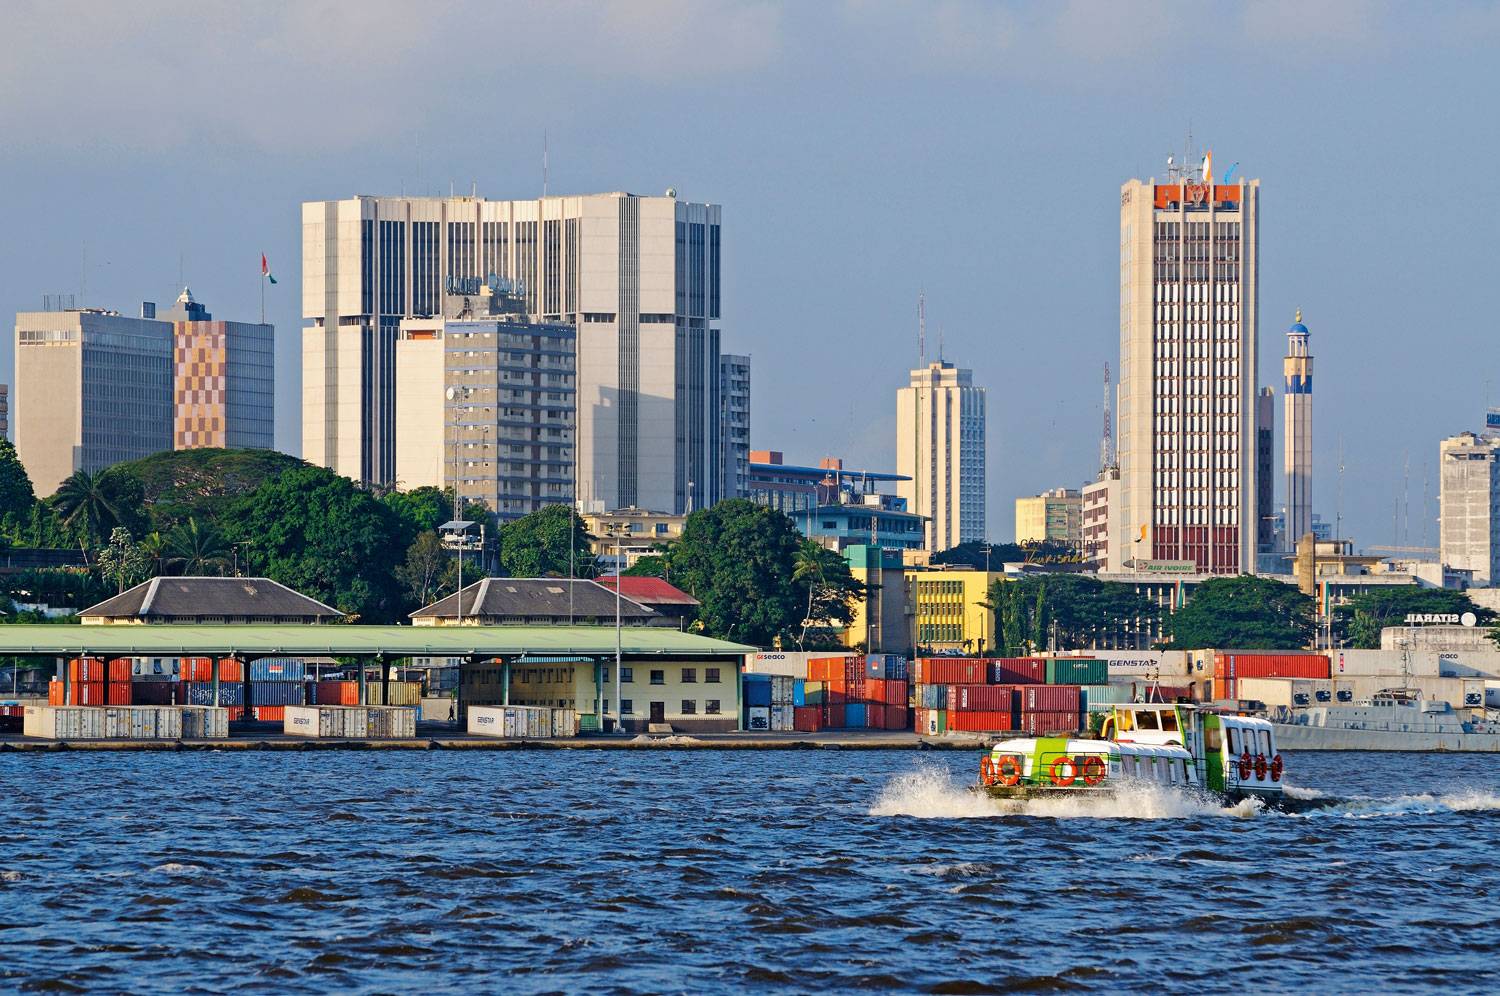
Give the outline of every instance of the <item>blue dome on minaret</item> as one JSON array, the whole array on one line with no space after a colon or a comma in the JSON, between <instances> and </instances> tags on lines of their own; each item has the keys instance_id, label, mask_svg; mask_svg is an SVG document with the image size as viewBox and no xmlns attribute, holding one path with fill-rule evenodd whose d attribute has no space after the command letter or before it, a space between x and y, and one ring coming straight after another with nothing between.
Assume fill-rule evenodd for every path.
<instances>
[{"instance_id":1,"label":"blue dome on minaret","mask_svg":"<svg viewBox=\"0 0 1500 996\"><path fill-rule=\"evenodd\" d=\"M1300 308L1296 313L1294 324L1288 330L1288 335L1310 335L1309 330L1302 322Z\"/></svg>"}]
</instances>

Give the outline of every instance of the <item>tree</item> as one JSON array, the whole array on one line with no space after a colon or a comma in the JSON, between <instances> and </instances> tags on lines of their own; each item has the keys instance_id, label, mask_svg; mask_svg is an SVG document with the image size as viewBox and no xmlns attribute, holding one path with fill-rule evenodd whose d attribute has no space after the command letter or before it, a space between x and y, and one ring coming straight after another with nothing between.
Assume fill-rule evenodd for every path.
<instances>
[{"instance_id":1,"label":"tree","mask_svg":"<svg viewBox=\"0 0 1500 996\"><path fill-rule=\"evenodd\" d=\"M620 573L626 576L643 576L658 577L670 581L670 557L664 548L660 553L645 554L639 557L635 563Z\"/></svg>"},{"instance_id":2,"label":"tree","mask_svg":"<svg viewBox=\"0 0 1500 996\"><path fill-rule=\"evenodd\" d=\"M824 629L842 628L852 622L854 601L864 596L864 586L853 577L846 560L836 552L804 538L796 554L791 577L794 584L806 590L806 609L797 640L799 648L804 650L809 628L818 624Z\"/></svg>"},{"instance_id":3,"label":"tree","mask_svg":"<svg viewBox=\"0 0 1500 996\"><path fill-rule=\"evenodd\" d=\"M673 583L699 599L698 620L708 635L766 647L795 628L804 616L806 591L791 580L795 562L802 540L791 520L782 513L743 499L730 499L691 514L671 552Z\"/></svg>"},{"instance_id":4,"label":"tree","mask_svg":"<svg viewBox=\"0 0 1500 996\"><path fill-rule=\"evenodd\" d=\"M64 526L74 531L86 556L90 546L96 546L105 533L120 524L121 513L107 470L96 474L79 469L62 483L53 497L54 505Z\"/></svg>"},{"instance_id":5,"label":"tree","mask_svg":"<svg viewBox=\"0 0 1500 996\"><path fill-rule=\"evenodd\" d=\"M589 577L593 575L595 558L589 546L593 539L588 533L584 522L569 505L553 504L506 524L501 531L500 562L506 576L522 578L556 577L561 576Z\"/></svg>"},{"instance_id":6,"label":"tree","mask_svg":"<svg viewBox=\"0 0 1500 996\"><path fill-rule=\"evenodd\" d=\"M380 501L392 510L407 527L414 538L427 531L435 532L438 527L452 518L453 505L451 490L445 490L432 486L423 486L407 491L392 491L380 497Z\"/></svg>"},{"instance_id":7,"label":"tree","mask_svg":"<svg viewBox=\"0 0 1500 996\"><path fill-rule=\"evenodd\" d=\"M456 588L454 558L433 529L420 532L408 549L404 564L396 569L396 577L403 585L412 602L419 608L428 605Z\"/></svg>"},{"instance_id":8,"label":"tree","mask_svg":"<svg viewBox=\"0 0 1500 996\"><path fill-rule=\"evenodd\" d=\"M185 575L200 576L211 574L222 574L229 557L229 548L219 530L211 523L201 525L196 517L189 517L185 522L173 527L165 538L166 563Z\"/></svg>"},{"instance_id":9,"label":"tree","mask_svg":"<svg viewBox=\"0 0 1500 996\"><path fill-rule=\"evenodd\" d=\"M1471 611L1482 624L1494 620L1495 614L1476 605L1465 592L1449 589L1421 588L1414 585L1385 587L1368 591L1335 608L1334 620L1348 646L1359 649L1378 649L1381 645L1381 629L1401 625L1408 614L1423 614L1436 613L1460 615Z\"/></svg>"},{"instance_id":10,"label":"tree","mask_svg":"<svg viewBox=\"0 0 1500 996\"><path fill-rule=\"evenodd\" d=\"M139 500L131 507L139 507L145 519L137 535L159 530L164 536L174 527L194 517L202 524L222 524L232 505L284 472L310 466L298 458L272 450L199 448L158 453L145 458L113 465L109 472L121 480L129 480L139 493Z\"/></svg>"},{"instance_id":11,"label":"tree","mask_svg":"<svg viewBox=\"0 0 1500 996\"><path fill-rule=\"evenodd\" d=\"M142 546L134 542L128 530L118 525L111 532L108 544L98 554L98 564L101 576L115 583L117 594L149 577L151 558Z\"/></svg>"},{"instance_id":12,"label":"tree","mask_svg":"<svg viewBox=\"0 0 1500 996\"><path fill-rule=\"evenodd\" d=\"M388 507L349 480L324 469L302 465L271 478L233 504L222 520L226 541L245 544L267 576L369 622L395 622L405 602L393 572L403 555L402 524Z\"/></svg>"},{"instance_id":13,"label":"tree","mask_svg":"<svg viewBox=\"0 0 1500 996\"><path fill-rule=\"evenodd\" d=\"M1053 541L1023 544L1009 543L988 544L983 541L971 540L933 555L929 561L934 565L962 566L980 570L998 571L1006 563L1051 564L1076 563L1082 561L1077 552L1066 544Z\"/></svg>"},{"instance_id":14,"label":"tree","mask_svg":"<svg viewBox=\"0 0 1500 996\"><path fill-rule=\"evenodd\" d=\"M1269 579L1247 575L1209 579L1198 585L1186 604L1165 621L1169 649L1231 648L1240 649L1293 650L1306 648L1311 642L1315 629L1313 600L1293 586Z\"/></svg>"},{"instance_id":15,"label":"tree","mask_svg":"<svg viewBox=\"0 0 1500 996\"><path fill-rule=\"evenodd\" d=\"M19 523L28 517L36 500L32 484L16 453L14 443L0 435L0 517Z\"/></svg>"},{"instance_id":16,"label":"tree","mask_svg":"<svg viewBox=\"0 0 1500 996\"><path fill-rule=\"evenodd\" d=\"M1089 575L1066 573L1021 576L1015 580L996 580L990 587L986 605L996 612L997 645L1005 654L1013 656L1044 648L1051 636L1061 649L1084 649L1098 646L1108 638L1135 632L1160 617L1159 607L1128 584L1102 581Z\"/></svg>"}]
</instances>

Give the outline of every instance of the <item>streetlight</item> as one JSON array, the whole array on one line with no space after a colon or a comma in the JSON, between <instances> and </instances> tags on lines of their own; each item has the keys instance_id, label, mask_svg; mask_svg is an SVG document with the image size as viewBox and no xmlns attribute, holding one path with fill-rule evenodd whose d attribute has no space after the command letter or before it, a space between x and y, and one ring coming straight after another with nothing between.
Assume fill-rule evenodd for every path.
<instances>
[{"instance_id":1,"label":"streetlight","mask_svg":"<svg viewBox=\"0 0 1500 996\"><path fill-rule=\"evenodd\" d=\"M615 539L615 564L616 618L615 622L616 634L616 644L614 714L616 722L617 732L624 733L621 710L622 624L622 596L621 592L623 577L623 538L628 529L628 524L622 521L606 524L606 533Z\"/></svg>"}]
</instances>

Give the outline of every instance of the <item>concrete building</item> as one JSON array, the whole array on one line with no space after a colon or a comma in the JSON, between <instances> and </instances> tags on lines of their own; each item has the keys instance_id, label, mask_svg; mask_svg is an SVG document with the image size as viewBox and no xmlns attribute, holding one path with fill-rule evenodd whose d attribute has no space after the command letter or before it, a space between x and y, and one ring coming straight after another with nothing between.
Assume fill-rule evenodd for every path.
<instances>
[{"instance_id":1,"label":"concrete building","mask_svg":"<svg viewBox=\"0 0 1500 996\"><path fill-rule=\"evenodd\" d=\"M444 295L439 316L402 320L394 352L404 381L396 397L396 478L401 488L457 486L460 496L486 505L504 522L555 504L571 504L573 497L576 333L570 324L530 322L521 311L521 301L484 285L475 295Z\"/></svg>"},{"instance_id":2,"label":"concrete building","mask_svg":"<svg viewBox=\"0 0 1500 996\"><path fill-rule=\"evenodd\" d=\"M905 498L910 512L926 518L925 549L939 553L967 541L984 539L986 531L986 389L974 386L971 371L938 360L911 372L910 385L897 391L897 472L908 480L898 484L897 493Z\"/></svg>"},{"instance_id":3,"label":"concrete building","mask_svg":"<svg viewBox=\"0 0 1500 996\"><path fill-rule=\"evenodd\" d=\"M843 641L846 646L872 653L908 654L912 646L912 616L908 597L907 572L900 549L853 544L843 551L852 576L865 587L865 595L854 601L850 625L844 630Z\"/></svg>"},{"instance_id":4,"label":"concrete building","mask_svg":"<svg viewBox=\"0 0 1500 996\"><path fill-rule=\"evenodd\" d=\"M1294 323L1288 331L1288 351L1284 361L1284 404L1285 412L1284 465L1286 484L1287 530L1287 549L1296 549L1305 535L1312 532L1312 423L1313 360L1309 347L1310 332L1302 322L1300 309Z\"/></svg>"},{"instance_id":5,"label":"concrete building","mask_svg":"<svg viewBox=\"0 0 1500 996\"><path fill-rule=\"evenodd\" d=\"M15 329L15 412L14 443L39 498L49 496L76 470L96 472L121 461L136 459L173 448L173 326L150 318L134 318L98 308L61 311L17 313Z\"/></svg>"},{"instance_id":6,"label":"concrete building","mask_svg":"<svg viewBox=\"0 0 1500 996\"><path fill-rule=\"evenodd\" d=\"M176 450L207 447L272 449L274 442L274 329L270 324L215 321L205 306L195 301L190 289L185 287L170 310L156 315L159 320L171 323L173 348L173 443Z\"/></svg>"},{"instance_id":7,"label":"concrete building","mask_svg":"<svg viewBox=\"0 0 1500 996\"><path fill-rule=\"evenodd\" d=\"M598 578L598 584L612 591L618 590L623 597L652 610L664 619L671 620L676 629L686 631L696 616L700 601L661 578L649 576L612 575Z\"/></svg>"},{"instance_id":8,"label":"concrete building","mask_svg":"<svg viewBox=\"0 0 1500 996\"><path fill-rule=\"evenodd\" d=\"M1258 180L1214 184L1210 169L1200 171L1169 170L1167 182L1129 180L1120 190L1121 358L1118 447L1121 476L1121 526L1127 564L1136 570L1153 561L1191 562L1197 570L1216 575L1256 571L1257 487L1255 416L1258 381Z\"/></svg>"},{"instance_id":9,"label":"concrete building","mask_svg":"<svg viewBox=\"0 0 1500 996\"><path fill-rule=\"evenodd\" d=\"M967 569L939 570L913 570L906 575L912 614L912 643L918 653L948 650L973 655L996 651L995 612L986 607L990 584L1007 576L1003 571L983 571Z\"/></svg>"},{"instance_id":10,"label":"concrete building","mask_svg":"<svg viewBox=\"0 0 1500 996\"><path fill-rule=\"evenodd\" d=\"M1256 437L1256 544L1258 561L1279 551L1274 494L1274 394L1271 388L1261 388L1256 395L1255 433Z\"/></svg>"},{"instance_id":11,"label":"concrete building","mask_svg":"<svg viewBox=\"0 0 1500 996\"><path fill-rule=\"evenodd\" d=\"M1015 542L1020 543L1054 542L1066 544L1073 548L1082 548L1082 493L1076 489L1056 488L1047 490L1036 496L1017 498L1015 502Z\"/></svg>"},{"instance_id":12,"label":"concrete building","mask_svg":"<svg viewBox=\"0 0 1500 996\"><path fill-rule=\"evenodd\" d=\"M9 436L9 384L0 384L0 436Z\"/></svg>"},{"instance_id":13,"label":"concrete building","mask_svg":"<svg viewBox=\"0 0 1500 996\"><path fill-rule=\"evenodd\" d=\"M878 493L883 486L899 484L903 479L899 474L845 468L840 457L823 457L817 467L785 463L784 452L771 450L751 450L749 456L749 498L756 503L780 511L796 520L802 516L800 527L807 531L806 517L816 507L853 502L864 495Z\"/></svg>"},{"instance_id":14,"label":"concrete building","mask_svg":"<svg viewBox=\"0 0 1500 996\"><path fill-rule=\"evenodd\" d=\"M723 354L720 361L721 405L721 424L720 435L723 452L721 463L723 478L720 489L721 499L749 497L750 453L751 357Z\"/></svg>"},{"instance_id":15,"label":"concrete building","mask_svg":"<svg viewBox=\"0 0 1500 996\"><path fill-rule=\"evenodd\" d=\"M820 504L802 516L792 518L805 536L830 549L841 552L852 546L878 546L894 551L923 549L923 518L906 511L906 499L899 496L871 492L863 494L843 494L840 501Z\"/></svg>"},{"instance_id":16,"label":"concrete building","mask_svg":"<svg viewBox=\"0 0 1500 996\"><path fill-rule=\"evenodd\" d=\"M606 569L612 571L629 569L643 557L655 553L657 546L671 543L681 537L687 515L665 513L635 508L626 508L607 512L583 512L581 517L592 540L589 555Z\"/></svg>"},{"instance_id":17,"label":"concrete building","mask_svg":"<svg viewBox=\"0 0 1500 996\"><path fill-rule=\"evenodd\" d=\"M1439 533L1441 561L1449 567L1473 571L1475 586L1486 587L1500 584L1500 441L1486 441L1471 431L1443 440L1440 446L1440 502Z\"/></svg>"},{"instance_id":18,"label":"concrete building","mask_svg":"<svg viewBox=\"0 0 1500 996\"><path fill-rule=\"evenodd\" d=\"M1103 468L1096 480L1082 487L1080 498L1080 528L1082 540L1082 551L1085 561L1094 565L1097 570L1120 571L1124 570L1119 533L1115 521L1118 515L1120 471L1116 465Z\"/></svg>"},{"instance_id":19,"label":"concrete building","mask_svg":"<svg viewBox=\"0 0 1500 996\"><path fill-rule=\"evenodd\" d=\"M340 622L346 614L268 578L185 576L153 578L79 612L80 621L87 625L194 624L318 624Z\"/></svg>"},{"instance_id":20,"label":"concrete building","mask_svg":"<svg viewBox=\"0 0 1500 996\"><path fill-rule=\"evenodd\" d=\"M303 457L360 481L384 483L396 479L397 342L402 319L439 315L444 291L475 292L493 278L515 286L532 321L572 324L577 328L577 494L602 508L635 506L677 511L714 504L720 490L720 208L715 205L616 193L495 202L473 197L360 197L304 203Z\"/></svg>"}]
</instances>

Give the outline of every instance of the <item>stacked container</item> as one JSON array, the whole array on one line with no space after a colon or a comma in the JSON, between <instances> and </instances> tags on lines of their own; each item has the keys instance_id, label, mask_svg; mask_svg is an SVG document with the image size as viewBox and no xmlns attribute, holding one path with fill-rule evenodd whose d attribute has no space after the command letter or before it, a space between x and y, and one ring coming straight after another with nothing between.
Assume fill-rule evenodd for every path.
<instances>
[{"instance_id":1,"label":"stacked container","mask_svg":"<svg viewBox=\"0 0 1500 996\"><path fill-rule=\"evenodd\" d=\"M1283 678L1327 680L1331 677L1329 656L1319 654L1303 653L1274 653L1223 651L1213 651L1213 681L1212 698L1217 699L1239 699L1238 680L1244 678Z\"/></svg>"},{"instance_id":2,"label":"stacked container","mask_svg":"<svg viewBox=\"0 0 1500 996\"><path fill-rule=\"evenodd\" d=\"M1033 733L1074 732L1084 728L1088 698L1083 691L1085 685L1099 690L1094 697L1100 702L1131 701L1130 689L1108 685L1107 662L1088 658L928 658L917 660L913 672L916 682L913 696L917 709L915 728L922 735L939 735L948 731L996 733L1014 731Z\"/></svg>"},{"instance_id":3,"label":"stacked container","mask_svg":"<svg viewBox=\"0 0 1500 996\"><path fill-rule=\"evenodd\" d=\"M287 735L347 739L378 739L411 738L415 736L416 710L408 707L386 706L343 706L313 705L285 707L284 731Z\"/></svg>"}]
</instances>

